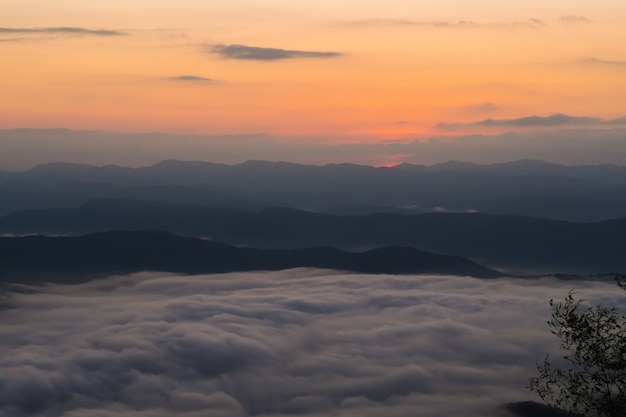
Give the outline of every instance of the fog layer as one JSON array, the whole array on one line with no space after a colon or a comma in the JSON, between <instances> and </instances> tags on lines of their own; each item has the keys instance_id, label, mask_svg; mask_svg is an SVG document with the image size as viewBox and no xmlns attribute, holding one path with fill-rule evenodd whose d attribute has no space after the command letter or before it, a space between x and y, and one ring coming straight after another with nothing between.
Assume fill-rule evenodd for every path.
<instances>
[{"instance_id":1,"label":"fog layer","mask_svg":"<svg viewBox=\"0 0 626 417\"><path fill-rule=\"evenodd\" d=\"M438 276L345 275L338 272L298 269L271 273L258 272L202 276L179 276L147 274L112 278L74 286L53 285L34 289L22 288L2 294L0 313L0 416L98 417L293 416L479 416L490 416L502 402L536 399L525 387L537 361L558 344L546 327L550 297L561 298L574 286L588 300L610 304L623 303L623 294L610 282L499 279L491 280Z\"/></svg>"}]
</instances>

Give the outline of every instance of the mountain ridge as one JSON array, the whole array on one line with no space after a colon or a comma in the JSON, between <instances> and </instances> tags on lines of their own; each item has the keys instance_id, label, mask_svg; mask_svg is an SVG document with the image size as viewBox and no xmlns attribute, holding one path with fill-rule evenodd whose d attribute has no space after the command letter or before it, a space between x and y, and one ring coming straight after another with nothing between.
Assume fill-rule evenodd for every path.
<instances>
[{"instance_id":1,"label":"mountain ridge","mask_svg":"<svg viewBox=\"0 0 626 417\"><path fill-rule=\"evenodd\" d=\"M117 274L127 274L145 271L191 274L203 274L261 270L280 270L301 267L309 267L342 270L361 273L410 274L430 273L452 275L465 275L484 278L501 277L502 273L460 257L430 253L407 247L385 247L363 252L348 252L330 247L315 247L290 250L265 250L250 248L241 248L191 237L184 237L160 231L114 231L73 237L50 237L41 235L22 237L0 237L0 281L8 283L81 282L94 278Z\"/></svg>"},{"instance_id":2,"label":"mountain ridge","mask_svg":"<svg viewBox=\"0 0 626 417\"><path fill-rule=\"evenodd\" d=\"M0 218L0 234L82 234L116 230L161 230L186 236L205 237L231 245L256 247L266 249L292 249L316 246L331 246L346 250L366 250L389 245L409 246L422 250L459 256L497 268L509 270L574 273L599 273L609 271L626 271L626 218L587 223L508 215L492 215L481 213L433 213L410 215L383 213L351 216L346 214L341 216L284 208L270 208L257 211L235 210L132 200L97 200L72 209L35 210L19 212Z\"/></svg>"},{"instance_id":3,"label":"mountain ridge","mask_svg":"<svg viewBox=\"0 0 626 417\"><path fill-rule=\"evenodd\" d=\"M451 162L417 170L409 169L407 165L391 168L350 164L306 165L283 162L251 161L242 164L228 165L199 161L167 160L148 167L132 168L113 166L94 167L89 165L56 163L39 166L24 172L0 177L0 216L23 209L70 207L98 198L132 198L220 207L258 209L264 207L279 206L331 213L372 213L380 210L401 212L408 208L418 212L447 211L454 212L475 211L493 214L510 214L578 221L601 220L626 216L626 167L608 166L564 166L535 161L519 161L506 164L481 165Z\"/></svg>"}]
</instances>

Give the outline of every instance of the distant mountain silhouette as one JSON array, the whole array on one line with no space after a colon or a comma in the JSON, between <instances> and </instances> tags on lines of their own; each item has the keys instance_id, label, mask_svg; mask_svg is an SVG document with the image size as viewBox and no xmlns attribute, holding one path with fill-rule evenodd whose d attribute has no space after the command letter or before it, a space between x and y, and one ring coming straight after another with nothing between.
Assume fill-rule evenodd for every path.
<instances>
[{"instance_id":1,"label":"distant mountain silhouette","mask_svg":"<svg viewBox=\"0 0 626 417\"><path fill-rule=\"evenodd\" d=\"M418 172L463 172L467 173L484 172L498 173L509 175L539 175L578 178L591 180L595 180L606 183L617 184L624 184L624 177L626 174L626 167L608 164L594 165L581 165L569 166L546 162L539 160L524 159L510 162L489 164L480 164L457 161L450 161L443 163L428 166L405 163L392 167L395 169Z\"/></svg>"},{"instance_id":2,"label":"distant mountain silhouette","mask_svg":"<svg viewBox=\"0 0 626 417\"><path fill-rule=\"evenodd\" d=\"M320 212L359 214L410 209L424 212L439 211L465 212L475 211L493 214L509 214L579 221L590 221L626 217L626 168L610 165L588 166L565 166L536 161L525 160L502 164L483 165L456 162L427 166L404 164L391 168L344 164L317 166L277 162L251 161L235 165L225 165L198 161L167 160L148 167L134 169L116 166L93 167L88 165L60 163L41 165L24 172L0 176L0 215L23 209L70 207L98 198L129 198L242 209L256 209L273 206L288 207Z\"/></svg>"},{"instance_id":3,"label":"distant mountain silhouette","mask_svg":"<svg viewBox=\"0 0 626 417\"><path fill-rule=\"evenodd\" d=\"M130 185L139 184L173 184L194 185L203 184L208 176L232 176L262 173L268 179L286 172L314 175L324 173L351 172L361 174L401 171L413 173L489 173L513 176L537 175L598 181L602 183L618 185L626 185L626 167L607 164L599 165L586 165L568 166L536 160L525 159L504 163L482 164L454 161L427 166L408 163L400 164L390 168L386 167L375 168L370 166L351 164L330 164L323 166L296 164L297 163L258 161L252 160L240 164L228 165L202 161L190 161L166 160L147 167L133 168L110 165L100 167L83 164L69 163L51 163L40 165L20 173L0 171L0 179L8 177L51 183L71 182L80 179L86 182L122 183Z\"/></svg>"},{"instance_id":4,"label":"distant mountain silhouette","mask_svg":"<svg viewBox=\"0 0 626 417\"><path fill-rule=\"evenodd\" d=\"M113 274L125 274L143 271L156 271L191 274L260 270L279 270L298 267L328 268L365 273L415 274L422 273L465 275L488 278L502 276L499 272L483 267L463 258L429 253L406 247L387 247L359 253L347 252L328 247L307 248L287 251L240 248L194 238L182 237L167 233L154 231L134 232L123 231L94 234L78 237L53 237L37 236L0 238L0 282L16 283L57 282L77 282Z\"/></svg>"},{"instance_id":5,"label":"distant mountain silhouette","mask_svg":"<svg viewBox=\"0 0 626 417\"><path fill-rule=\"evenodd\" d=\"M527 272L548 273L555 272L587 274L626 270L626 218L592 223L579 223L514 216L496 216L473 213L433 213L418 215L376 214L356 216L338 216L281 208L273 208L254 212L128 200L97 200L76 208L22 211L0 218L0 234L67 234L74 235L115 230L161 230L188 236L205 237L228 244L273 249L288 249L316 246L331 246L351 250L362 250L391 245L408 246L432 252L461 256L493 267Z\"/></svg>"},{"instance_id":6,"label":"distant mountain silhouette","mask_svg":"<svg viewBox=\"0 0 626 417\"><path fill-rule=\"evenodd\" d=\"M166 202L213 207L225 207L245 209L259 209L267 205L247 199L238 197L221 191L178 185L142 185L124 186L106 183L69 182L58 184L48 184L19 180L11 180L0 187L0 215L7 214L16 210L46 208L70 207L85 203L91 200L107 198L116 199L131 199Z\"/></svg>"}]
</instances>

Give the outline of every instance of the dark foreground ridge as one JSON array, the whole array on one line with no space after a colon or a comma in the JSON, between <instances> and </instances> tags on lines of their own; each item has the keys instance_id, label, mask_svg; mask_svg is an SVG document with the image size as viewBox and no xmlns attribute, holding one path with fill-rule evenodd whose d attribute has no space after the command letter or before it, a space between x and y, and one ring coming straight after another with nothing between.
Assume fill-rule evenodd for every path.
<instances>
[{"instance_id":1,"label":"dark foreground ridge","mask_svg":"<svg viewBox=\"0 0 626 417\"><path fill-rule=\"evenodd\" d=\"M626 218L590 223L571 222L516 216L498 216L475 213L433 213L417 215L379 214L348 216L330 215L283 208L275 208L258 211L245 211L173 204L150 201L116 200L96 200L74 208L33 210L17 212L0 218L0 233L16 234L79 235L117 230L161 230L179 235L200 237L209 236L216 241L231 245L270 249L291 249L309 247L330 246L351 251L359 251L388 246L408 246L434 253L443 253L470 259L480 264L522 273L552 273L556 271L571 274L594 274L612 271L626 271Z\"/></svg>"},{"instance_id":2,"label":"dark foreground ridge","mask_svg":"<svg viewBox=\"0 0 626 417\"><path fill-rule=\"evenodd\" d=\"M215 273L258 270L279 270L300 267L310 267L334 269L365 273L413 274L429 273L492 278L502 276L499 272L479 265L464 258L430 253L407 247L390 246L359 253L342 251L331 247L322 247L287 250L265 250L249 248L240 248L195 238L183 237L160 231L117 231L74 237L50 237L44 236L0 237L0 281L32 283L41 282L79 282L114 274L126 274L143 271L156 271L191 274Z\"/></svg>"}]
</instances>

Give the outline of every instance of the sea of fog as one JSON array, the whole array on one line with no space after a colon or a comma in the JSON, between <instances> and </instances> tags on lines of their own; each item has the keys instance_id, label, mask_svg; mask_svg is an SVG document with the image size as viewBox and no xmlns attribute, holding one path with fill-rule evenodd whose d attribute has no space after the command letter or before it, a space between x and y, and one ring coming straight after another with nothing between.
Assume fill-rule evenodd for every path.
<instances>
[{"instance_id":1,"label":"sea of fog","mask_svg":"<svg viewBox=\"0 0 626 417\"><path fill-rule=\"evenodd\" d=\"M572 287L587 301L625 306L626 295L611 282L559 281L552 278L483 280L463 277L367 275L305 269L281 271L191 276L146 273L110 278L79 285L51 285L34 288L16 288L0 296L0 416L93 417L191 417L290 416L392 417L489 416L504 402L538 400L526 387L538 361L559 345L547 327L549 298L563 298Z\"/></svg>"}]
</instances>

